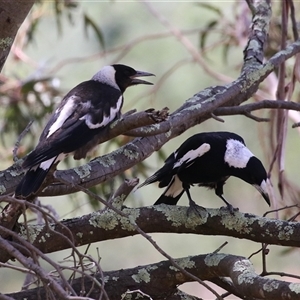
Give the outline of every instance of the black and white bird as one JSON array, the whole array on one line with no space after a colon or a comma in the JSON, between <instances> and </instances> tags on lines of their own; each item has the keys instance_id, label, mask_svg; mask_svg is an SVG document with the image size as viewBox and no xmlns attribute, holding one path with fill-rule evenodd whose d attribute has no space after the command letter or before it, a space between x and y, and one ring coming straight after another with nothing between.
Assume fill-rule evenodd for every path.
<instances>
[{"instance_id":1,"label":"black and white bird","mask_svg":"<svg viewBox=\"0 0 300 300\"><path fill-rule=\"evenodd\" d=\"M189 190L190 186L196 185L207 187L215 190L216 195L220 197L226 204L231 213L234 209L223 196L223 187L227 179L231 176L237 177L254 186L261 194L267 203L271 205L267 191L267 174L265 169L260 160L253 155L251 151L247 148L242 137L234 133L228 132L207 132L197 134L189 138L173 153L167 158L163 167L145 181L141 186L147 185L159 181L159 188L166 187L165 191L155 203L155 205L163 203L171 205L176 205L183 193L186 192L189 200L190 207L196 207L195 203L192 199Z\"/></svg>"},{"instance_id":2,"label":"black and white bird","mask_svg":"<svg viewBox=\"0 0 300 300\"><path fill-rule=\"evenodd\" d=\"M51 117L48 123L42 133L37 146L25 159L22 166L27 172L15 190L16 197L25 199L37 193L52 166L65 158L68 154L73 153L75 159L83 158L95 145L95 140L98 135L109 128L110 123L120 117L122 107L124 99L123 94L128 87L140 84L153 84L144 80L138 79L138 77L147 76L154 76L154 74L135 70L131 67L119 64L105 66L89 80L81 83L72 89L63 99L61 103Z\"/></svg>"}]
</instances>

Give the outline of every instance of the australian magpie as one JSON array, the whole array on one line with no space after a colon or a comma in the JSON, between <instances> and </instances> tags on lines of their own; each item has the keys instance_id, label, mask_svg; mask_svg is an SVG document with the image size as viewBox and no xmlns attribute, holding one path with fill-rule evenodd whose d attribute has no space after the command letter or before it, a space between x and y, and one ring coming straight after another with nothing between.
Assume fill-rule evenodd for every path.
<instances>
[{"instance_id":1,"label":"australian magpie","mask_svg":"<svg viewBox=\"0 0 300 300\"><path fill-rule=\"evenodd\" d=\"M60 161L69 154L73 152L75 160L85 157L86 153L96 146L94 142L95 137L105 130L109 128L110 123L119 118L124 99L123 94L128 87L140 84L152 84L152 83L136 78L144 76L154 76L154 74L135 70L131 67L119 64L105 66L89 80L79 84L70 91L63 99L61 103L51 117L40 137L38 145L25 159L22 166L27 172L15 190L15 197L27 199L31 195L36 195L47 174L52 166Z\"/></svg>"},{"instance_id":2,"label":"australian magpie","mask_svg":"<svg viewBox=\"0 0 300 300\"><path fill-rule=\"evenodd\" d=\"M237 177L254 186L261 194L267 203L271 205L267 191L267 173L260 160L253 155L251 151L247 148L242 137L234 133L228 132L205 132L194 135L186 140L178 149L167 158L163 167L145 181L140 187L158 181L159 183L159 188L166 187L165 191L155 203L155 205L163 203L171 205L176 205L183 193L186 191L191 208L197 206L192 199L189 190L190 186L195 184L214 189L216 194L224 201L231 212L233 211L233 207L227 202L223 195L223 187L227 179L231 176Z\"/></svg>"}]
</instances>

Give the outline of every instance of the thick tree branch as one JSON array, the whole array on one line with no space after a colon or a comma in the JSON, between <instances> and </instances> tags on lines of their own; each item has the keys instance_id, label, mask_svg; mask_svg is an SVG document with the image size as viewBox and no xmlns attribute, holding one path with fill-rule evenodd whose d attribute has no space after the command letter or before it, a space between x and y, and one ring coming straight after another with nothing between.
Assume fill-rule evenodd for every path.
<instances>
[{"instance_id":1,"label":"thick tree branch","mask_svg":"<svg viewBox=\"0 0 300 300\"><path fill-rule=\"evenodd\" d=\"M6 0L0 0L0 29L1 27L0 34L0 72L1 72L11 48L12 45L19 28L28 14L33 5L35 1L33 0L16 0L12 1Z\"/></svg>"},{"instance_id":2,"label":"thick tree branch","mask_svg":"<svg viewBox=\"0 0 300 300\"><path fill-rule=\"evenodd\" d=\"M250 69L254 69L260 68L263 62L264 56L264 48L268 34L269 30L269 25L271 17L271 6L270 1L261 0L253 2L250 6L253 15L250 33L249 34L248 43L244 50L244 61L243 70L248 73Z\"/></svg>"},{"instance_id":3,"label":"thick tree branch","mask_svg":"<svg viewBox=\"0 0 300 300\"><path fill-rule=\"evenodd\" d=\"M300 299L300 284L265 278L257 275L251 262L244 257L225 254L209 254L177 259L176 262L186 270L202 280L206 280L216 282L216 278L227 277L231 279L232 283L238 294L248 299L268 299L272 300L293 299L295 300ZM135 267L137 268L115 271L103 272L106 279L105 288L108 295L111 300L120 299L120 295L124 295L128 292L138 290L154 299L167 299L172 300L187 299L184 294L178 292L177 286L192 280L173 266L168 260L150 265ZM35 300L38 294L43 300L46 295L44 288L38 288L7 295L17 300L20 299ZM100 290L96 287L91 289L93 282L88 278L84 278L84 282L85 290L91 290L90 297L95 299L99 297ZM82 278L73 280L72 285L73 289L79 294L82 288ZM95 274L96 278L101 282L100 276ZM138 299L150 299L145 297ZM256 288L253 288L254 284Z\"/></svg>"},{"instance_id":4,"label":"thick tree branch","mask_svg":"<svg viewBox=\"0 0 300 300\"><path fill-rule=\"evenodd\" d=\"M198 215L188 214L188 207L160 205L156 206L136 208L125 208L122 210L123 216L120 215L110 209L95 212L75 218L59 222L55 224L41 226L27 225L28 226L20 225L16 231L26 239L29 231L31 244L36 247L44 253L49 253L70 248L69 240L64 237L72 234L75 246L84 245L105 240L121 238L131 236L138 234L134 227L130 224L129 219L134 220L141 230L147 233L152 233L156 232L165 233L185 233L201 235L218 235L235 237L241 239L245 239L261 243L286 246L300 247L300 224L297 222L290 222L279 220L265 218L246 213L236 212L232 216L227 210L209 209L202 213L202 218Z\"/></svg>"}]
</instances>

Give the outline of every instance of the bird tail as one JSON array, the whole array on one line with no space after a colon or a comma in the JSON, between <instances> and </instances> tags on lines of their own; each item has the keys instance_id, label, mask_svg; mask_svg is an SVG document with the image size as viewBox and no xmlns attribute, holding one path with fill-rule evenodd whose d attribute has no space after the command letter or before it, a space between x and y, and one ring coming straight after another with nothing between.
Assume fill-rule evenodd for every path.
<instances>
[{"instance_id":1,"label":"bird tail","mask_svg":"<svg viewBox=\"0 0 300 300\"><path fill-rule=\"evenodd\" d=\"M54 157L49 160L42 163L35 167L30 168L26 173L19 184L18 185L15 191L15 197L23 199L26 199L31 196L36 195L41 186L45 179L49 171L56 160L56 157Z\"/></svg>"},{"instance_id":2,"label":"bird tail","mask_svg":"<svg viewBox=\"0 0 300 300\"><path fill-rule=\"evenodd\" d=\"M157 172L148 178L141 184L137 187L138 189L144 186L148 185L157 181L159 181L159 177L157 173L159 172Z\"/></svg>"},{"instance_id":3,"label":"bird tail","mask_svg":"<svg viewBox=\"0 0 300 300\"><path fill-rule=\"evenodd\" d=\"M164 192L154 204L155 205L161 204L163 203L169 205L176 205L180 198L184 192L184 189L180 180L177 175L174 175L170 182L168 186L165 190Z\"/></svg>"},{"instance_id":4,"label":"bird tail","mask_svg":"<svg viewBox=\"0 0 300 300\"><path fill-rule=\"evenodd\" d=\"M176 174L174 176L174 170L173 168L175 160L175 155L173 152L167 159L164 166L146 180L145 182L138 186L138 188L159 181L159 188L167 187L163 193L159 198L154 204L155 205L161 204L176 205L178 201L182 195L184 191L181 181Z\"/></svg>"},{"instance_id":5,"label":"bird tail","mask_svg":"<svg viewBox=\"0 0 300 300\"><path fill-rule=\"evenodd\" d=\"M176 197L170 196L165 195L165 193L162 194L154 204L155 205L163 204L172 205L176 205L180 198L184 192L184 190L182 190L182 192L178 195Z\"/></svg>"},{"instance_id":6,"label":"bird tail","mask_svg":"<svg viewBox=\"0 0 300 300\"><path fill-rule=\"evenodd\" d=\"M174 154L173 154L168 157L169 158L165 161L165 165L151 176L145 180L145 182L139 185L138 188L140 188L146 185L159 181L159 187L165 187L169 185L172 180L173 176L173 168Z\"/></svg>"}]
</instances>

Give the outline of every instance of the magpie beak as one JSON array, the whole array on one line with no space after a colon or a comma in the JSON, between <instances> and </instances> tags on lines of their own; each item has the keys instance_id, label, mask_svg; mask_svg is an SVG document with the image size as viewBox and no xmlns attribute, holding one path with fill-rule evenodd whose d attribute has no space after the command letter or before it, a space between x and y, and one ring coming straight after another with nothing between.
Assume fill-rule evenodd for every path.
<instances>
[{"instance_id":1,"label":"magpie beak","mask_svg":"<svg viewBox=\"0 0 300 300\"><path fill-rule=\"evenodd\" d=\"M267 192L267 184L266 180L263 180L261 184L262 185L254 185L256 184L252 185L257 189L268 204L269 206L271 205L269 196Z\"/></svg>"},{"instance_id":2,"label":"magpie beak","mask_svg":"<svg viewBox=\"0 0 300 300\"><path fill-rule=\"evenodd\" d=\"M135 74L131 76L130 77L131 81L130 86L132 85L145 84L149 85L153 85L154 84L147 81L140 79L136 78L138 77L155 76L154 74L142 71L136 71L136 74Z\"/></svg>"}]
</instances>

